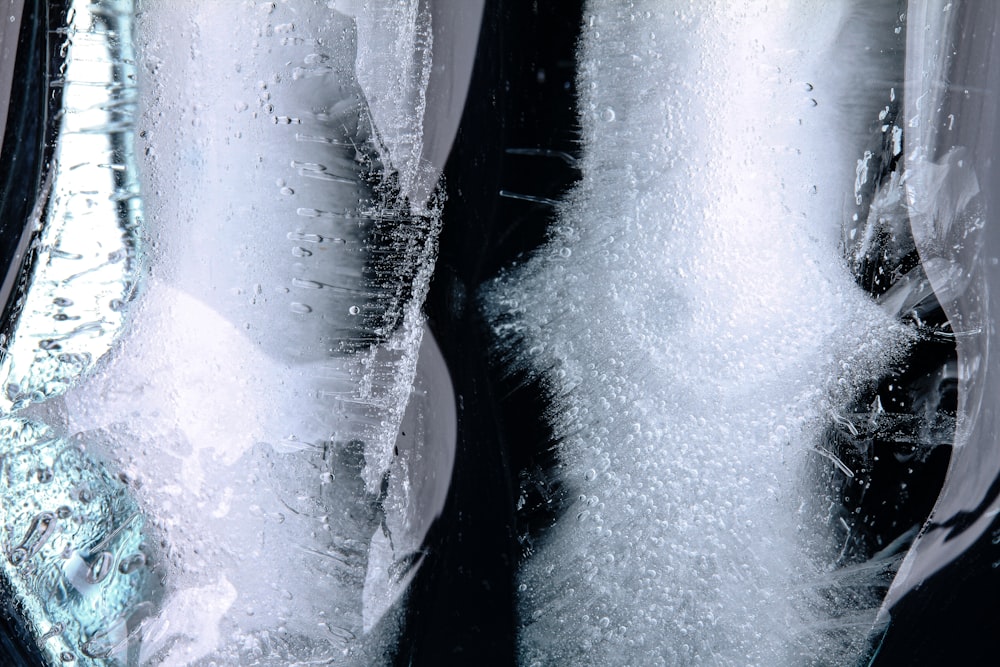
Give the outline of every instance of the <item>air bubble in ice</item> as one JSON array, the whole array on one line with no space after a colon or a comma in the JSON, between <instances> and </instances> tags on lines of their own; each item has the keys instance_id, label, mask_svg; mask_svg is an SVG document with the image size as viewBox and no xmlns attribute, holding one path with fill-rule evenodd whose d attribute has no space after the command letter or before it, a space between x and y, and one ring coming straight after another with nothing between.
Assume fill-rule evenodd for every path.
<instances>
[{"instance_id":1,"label":"air bubble in ice","mask_svg":"<svg viewBox=\"0 0 1000 667\"><path fill-rule=\"evenodd\" d=\"M303 289L321 289L324 285L317 281L297 278L293 278L291 282L291 286Z\"/></svg>"}]
</instances>

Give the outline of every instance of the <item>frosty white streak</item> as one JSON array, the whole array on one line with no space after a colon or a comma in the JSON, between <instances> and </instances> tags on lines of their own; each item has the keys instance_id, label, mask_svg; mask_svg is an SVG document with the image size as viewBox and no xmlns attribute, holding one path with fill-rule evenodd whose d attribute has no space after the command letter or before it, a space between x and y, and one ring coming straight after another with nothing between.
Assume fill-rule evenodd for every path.
<instances>
[{"instance_id":1,"label":"frosty white streak","mask_svg":"<svg viewBox=\"0 0 1000 667\"><path fill-rule=\"evenodd\" d=\"M588 4L580 53L582 180L561 206L552 238L532 260L496 281L486 298L504 354L539 374L553 397L550 415L559 443L560 471L573 503L524 563L521 575L521 664L780 665L810 663L849 664L868 628L877 599L829 609L821 609L819 586L834 584L827 572L840 546L823 530L808 463L823 459L822 426L859 386L872 381L908 336L856 288L838 253L837 240L867 122L877 110L857 106L877 66L861 48L873 19L847 3L677 3L594 0ZM850 627L839 639L835 626Z\"/></svg>"}]
</instances>

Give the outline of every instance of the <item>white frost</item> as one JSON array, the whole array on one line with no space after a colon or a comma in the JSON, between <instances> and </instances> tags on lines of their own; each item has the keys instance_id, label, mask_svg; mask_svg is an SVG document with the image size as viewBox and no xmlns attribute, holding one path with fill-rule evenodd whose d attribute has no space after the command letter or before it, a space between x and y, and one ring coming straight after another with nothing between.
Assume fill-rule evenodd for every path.
<instances>
[{"instance_id":1,"label":"white frost","mask_svg":"<svg viewBox=\"0 0 1000 667\"><path fill-rule=\"evenodd\" d=\"M808 470L815 464L824 425L857 388L874 380L907 336L856 287L837 248L843 210L853 191L860 141L847 130L842 98L849 97L852 76L835 76L826 64L846 55L834 46L851 16L846 3L727 3L690 9L678 3L591 1L587 7L581 52L582 180L562 206L551 239L530 262L499 279L488 295L496 332L546 384L554 400L550 414L559 444L562 480L573 502L522 567L522 664L788 665L820 659L830 664L848 664L865 635L877 600L834 610L847 615L835 622L821 606L820 591L839 547L820 528ZM855 624L840 643L834 626ZM874 115L854 109L864 124Z\"/></svg>"}]
</instances>

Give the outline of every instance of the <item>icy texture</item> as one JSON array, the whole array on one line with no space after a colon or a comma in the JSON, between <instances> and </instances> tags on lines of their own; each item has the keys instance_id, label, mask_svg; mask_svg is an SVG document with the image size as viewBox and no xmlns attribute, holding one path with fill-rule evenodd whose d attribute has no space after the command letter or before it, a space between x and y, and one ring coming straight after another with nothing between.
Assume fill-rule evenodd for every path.
<instances>
[{"instance_id":1,"label":"icy texture","mask_svg":"<svg viewBox=\"0 0 1000 667\"><path fill-rule=\"evenodd\" d=\"M45 488L17 472L0 491L24 506L4 501L6 578L23 603L33 630L56 664L63 646L82 664L320 664L375 664L392 648L399 600L420 563L418 550L447 493L454 448L454 409L448 376L433 340L425 336L420 310L434 265L440 203L428 191L415 200L404 187L423 166L419 160L395 160L389 149L419 136L424 110L401 108L392 128L375 127L355 71L365 69L376 83L380 68L358 59L354 20L318 2L204 2L139 2L136 57L112 54L133 70L122 100L92 102L117 121L90 131L107 144L130 132L135 79L140 90L137 146L122 143L105 172L128 174L138 160L145 211L141 281L124 333L90 376L63 395L26 408L12 426L27 433L6 441L11 450L70 462L70 473L52 464L53 481ZM91 169L85 176L96 226L137 222L136 186ZM51 312L77 315L71 304L108 303L104 275L114 262L96 263L95 277L53 308L48 303L75 283L61 273L25 284L26 304L41 298ZM85 618L77 607L51 603L47 590L66 581L98 602ZM88 514L71 504L64 518L52 504L78 492L81 476L95 495ZM118 568L101 586L83 587L80 560L97 572ZM412 44L417 25L404 20L382 38ZM132 39L131 26L124 24L104 36L120 46ZM38 340L26 307L14 324ZM80 4L78 21L98 15L105 5ZM34 357L12 346L9 359L14 366ZM119 279L117 299L126 298L132 285ZM48 515L80 524L73 532ZM134 272L133 254L116 258ZM83 49L70 39L66 48L78 56Z\"/></svg>"},{"instance_id":2,"label":"icy texture","mask_svg":"<svg viewBox=\"0 0 1000 667\"><path fill-rule=\"evenodd\" d=\"M427 109L426 95L431 73L433 39L429 3L416 0L394 3L359 3L356 13L359 34L358 53L358 79L365 92L376 125L383 134L383 141L391 161L402 174L401 191L409 193L415 191L426 165L422 165L424 115Z\"/></svg>"},{"instance_id":3,"label":"icy texture","mask_svg":"<svg viewBox=\"0 0 1000 667\"><path fill-rule=\"evenodd\" d=\"M24 227L20 250L0 289L3 297L14 294L13 325L0 337L3 353L0 363L0 410L6 412L63 392L106 353L123 325L123 305L131 297L137 273L137 232L141 211L133 147L136 97L135 64L130 38L133 2L108 0L96 3L94 12L81 3L72 3L71 18L63 32L66 41L61 50L60 78L49 83L52 94L61 97L62 108L55 119L60 137L39 193L31 220Z\"/></svg>"},{"instance_id":4,"label":"icy texture","mask_svg":"<svg viewBox=\"0 0 1000 667\"><path fill-rule=\"evenodd\" d=\"M539 373L553 400L549 414L558 442L561 481L572 503L527 557L521 573L521 664L683 664L730 665L851 664L870 626L878 599L841 590L833 567L840 545L822 530L827 509L809 471L816 463L839 464L823 443L824 428L858 389L873 381L904 348L908 332L858 290L838 249L845 199L852 194L866 126L877 110L854 108L858 86L875 66L865 57L866 20L845 3L730 3L693 7L680 3L594 1L588 4L580 54L582 180L559 210L552 238L533 259L497 280L485 298L505 351L500 359Z\"/></svg>"},{"instance_id":5,"label":"icy texture","mask_svg":"<svg viewBox=\"0 0 1000 667\"><path fill-rule=\"evenodd\" d=\"M4 556L0 566L7 589L4 594L13 596L35 631L39 648L51 663L100 664L116 649L128 646L128 639L155 610L162 595L161 574L156 562L156 546L126 476L115 476L86 452L81 439L70 441L57 437L49 427L13 418L0 420L0 436L4 443L4 460L0 478L0 504L2 508Z\"/></svg>"},{"instance_id":6,"label":"icy texture","mask_svg":"<svg viewBox=\"0 0 1000 667\"><path fill-rule=\"evenodd\" d=\"M0 584L35 637L41 653L53 664L101 665L112 650L127 646L129 637L154 610L163 592L153 553L156 545L127 480L85 450L83 439L66 439L49 426L8 414L65 392L109 352L124 323L124 311L137 278L137 228L142 217L133 147L136 95L134 55L131 50L132 2L71 3L65 24L49 36L57 48L58 77L47 82L49 93L59 104L51 120L56 138L31 219L25 222L18 255L5 280L2 294L10 300L0 372L3 392L0 402L0 518L3 559L0 565Z\"/></svg>"},{"instance_id":7,"label":"icy texture","mask_svg":"<svg viewBox=\"0 0 1000 667\"><path fill-rule=\"evenodd\" d=\"M199 300L231 323L256 350L283 368L310 366L309 385L287 384L270 396L279 419L260 439L317 442L331 435L330 409L340 404L345 415L335 429L340 439L360 438L366 442L366 484L375 492L390 461L393 441L410 390L421 332L419 309L432 272L438 223L434 201L410 202L397 193L408 172L389 173L378 136L395 136L373 127L363 92L354 76L356 53L353 21L329 8L253 2L242 8L174 4L151 6L146 14L143 61L151 83L144 117L150 179L151 236L155 245L153 286L163 280ZM293 411L303 416L292 433L279 420Z\"/></svg>"},{"instance_id":8,"label":"icy texture","mask_svg":"<svg viewBox=\"0 0 1000 667\"><path fill-rule=\"evenodd\" d=\"M991 527L1000 508L997 491L1000 478L1000 451L997 447L998 418L996 403L1000 382L995 352L991 354L1000 302L996 289L1000 254L1000 230L997 226L997 125L1000 76L995 55L1000 16L995 4L928 1L912 2L908 5L906 83L903 116L906 129L905 190L911 228L927 278L947 315L957 344L958 415L955 443L945 483L930 518L904 562L886 600L885 611L915 587L968 550Z\"/></svg>"}]
</instances>

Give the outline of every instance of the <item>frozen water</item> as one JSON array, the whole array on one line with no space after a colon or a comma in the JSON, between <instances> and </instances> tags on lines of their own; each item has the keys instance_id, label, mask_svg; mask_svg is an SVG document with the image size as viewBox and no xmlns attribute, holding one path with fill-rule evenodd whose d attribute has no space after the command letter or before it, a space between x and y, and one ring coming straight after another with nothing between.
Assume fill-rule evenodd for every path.
<instances>
[{"instance_id":1,"label":"frozen water","mask_svg":"<svg viewBox=\"0 0 1000 667\"><path fill-rule=\"evenodd\" d=\"M12 313L17 323L2 334L2 343L7 352L0 363L0 410L7 412L61 393L108 352L123 323L123 304L131 298L137 275L137 227L142 217L137 168L133 147L136 97L135 58L130 40L106 39L103 31L110 30L127 34L131 31L132 2L105 2L106 16L100 19L85 10L67 28L74 47L59 70L60 78L50 84L63 109L54 119L62 139L51 153L51 165L40 188L31 220L25 226L13 264L0 287L0 298L16 297Z\"/></svg>"},{"instance_id":2,"label":"frozen water","mask_svg":"<svg viewBox=\"0 0 1000 667\"><path fill-rule=\"evenodd\" d=\"M886 599L884 612L924 581L970 549L992 525L1000 507L997 492L1000 457L996 446L997 418L994 397L998 394L996 362L990 362L990 346L999 305L995 289L1000 243L995 217L998 203L996 191L997 112L996 94L1000 79L990 52L1000 21L995 5L954 5L948 2L912 2L908 8L906 78L903 118L909 143L905 153L906 195L911 229L928 280L940 300L956 338L959 392L958 419L953 452L944 486L928 522L910 550Z\"/></svg>"},{"instance_id":3,"label":"frozen water","mask_svg":"<svg viewBox=\"0 0 1000 667\"><path fill-rule=\"evenodd\" d=\"M52 664L369 664L388 655L403 594L423 561L422 542L444 504L454 456L455 408L443 357L419 316L435 260L440 206L435 187L455 131L472 57L480 2L136 2L74 2L70 29L50 32L67 60L49 90L62 107L38 204L2 293L17 295L0 364L2 577ZM847 222L877 166L863 135L898 91L885 82L879 32L903 25L894 7L861 3L722 3L718 6L590 0L580 53L582 182L562 203L531 195L510 195L555 205L558 221L542 251L492 284L485 298L504 359L535 375L548 391L568 511L530 549L520 577L523 664L848 664L874 620L883 561L836 569L851 538L828 530L839 512L823 471L852 478L856 472L828 446L828 425L858 431L848 407L902 354L913 335L894 318L935 291L960 332L960 369L964 406L950 484L890 594L889 603L969 546L995 513L990 420L978 420L993 377L984 375L990 302L983 288L995 242L981 235L990 150L975 149L983 111L958 96L939 85L953 65L937 36L958 30L950 3L913 3L921 22L908 28L907 130L886 124L892 155L906 162L871 198L869 219ZM850 275L887 247L893 263L917 248L924 264L871 300ZM880 234L902 237L912 223L914 246L884 247ZM883 547L888 555L913 540L914 528ZM135 53L130 17L141 17Z\"/></svg>"},{"instance_id":4,"label":"frozen water","mask_svg":"<svg viewBox=\"0 0 1000 667\"><path fill-rule=\"evenodd\" d=\"M589 1L580 49L581 181L559 208L557 224L547 243L530 261L499 278L485 297L505 359L539 376L553 400L549 415L558 441L559 473L571 505L527 556L520 576L522 664L601 664L849 664L862 646L879 601L874 594L839 591L833 568L840 545L823 529L824 513L814 463L844 466L824 446L823 430L859 389L874 381L904 349L910 333L857 287L839 249L843 215L852 196L867 128L888 90L874 90L879 56L859 46L878 38L879 14L849 3L723 3L695 8L682 3Z\"/></svg>"},{"instance_id":5,"label":"frozen water","mask_svg":"<svg viewBox=\"0 0 1000 667\"><path fill-rule=\"evenodd\" d=\"M37 469L41 486L8 465L4 501L5 577L17 592L40 645L54 664L69 650L80 664L288 664L312 661L369 664L382 657L394 638L399 599L421 562L418 550L430 524L441 510L451 474L455 417L447 371L419 313L434 265L440 203L433 189L441 167L421 147L429 73L396 71L368 56L422 39L418 67L431 68L432 14L406 11L372 33L359 55L356 20L320 3L109 2L73 4L65 46L64 120L55 147L60 160L45 193L54 203L32 249L37 254L4 362L6 398L18 415L5 420L10 456L54 461ZM401 92L393 114L380 128L356 72L364 72L367 85ZM60 586L75 606L49 594Z\"/></svg>"}]
</instances>

